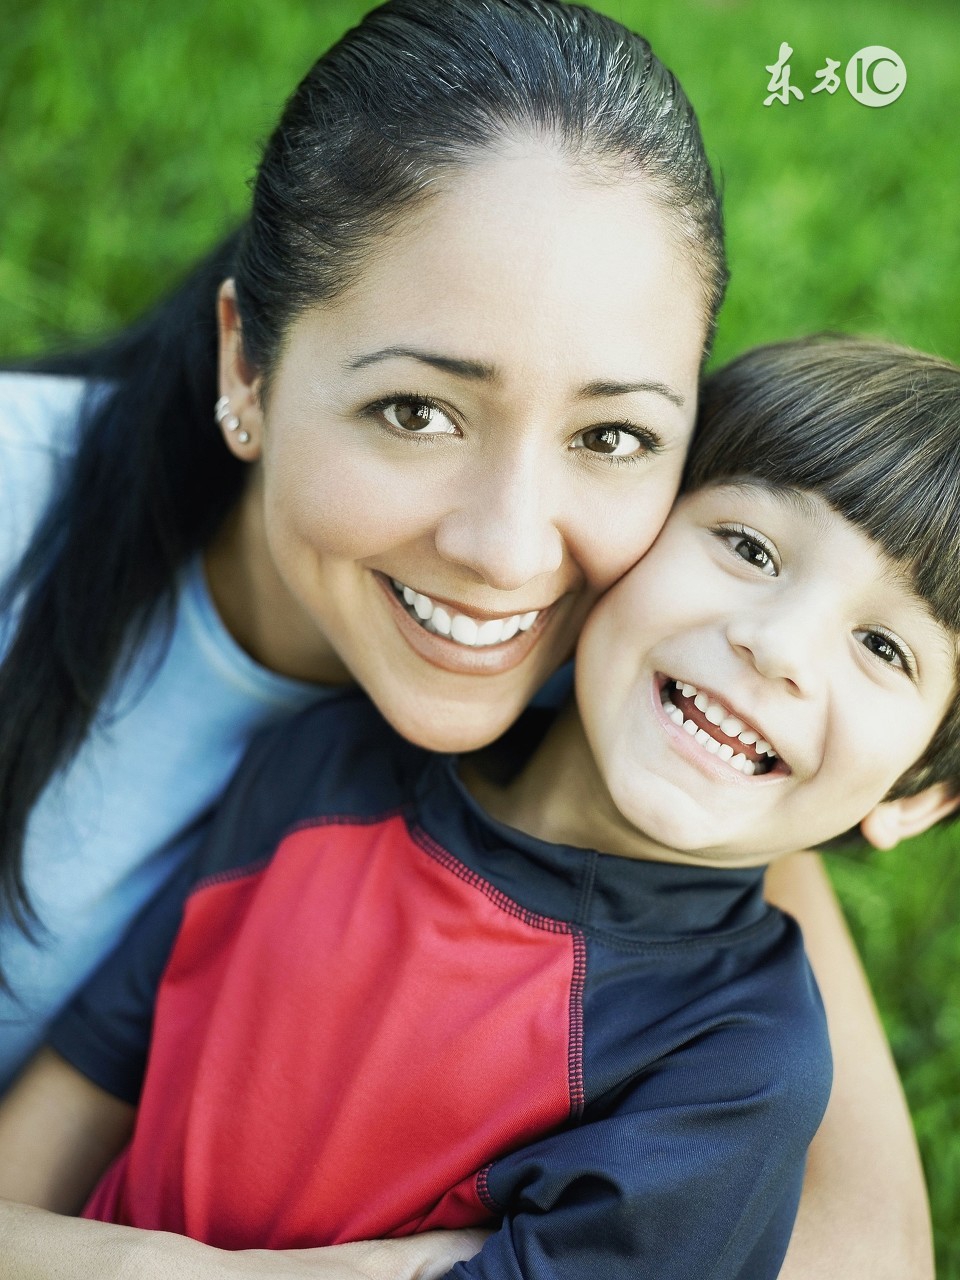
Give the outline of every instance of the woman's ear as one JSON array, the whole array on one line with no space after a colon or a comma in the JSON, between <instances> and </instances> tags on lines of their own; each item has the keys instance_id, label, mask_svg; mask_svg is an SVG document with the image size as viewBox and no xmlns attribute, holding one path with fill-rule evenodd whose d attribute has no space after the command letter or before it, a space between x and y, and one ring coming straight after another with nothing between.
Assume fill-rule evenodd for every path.
<instances>
[{"instance_id":1,"label":"woman's ear","mask_svg":"<svg viewBox=\"0 0 960 1280\"><path fill-rule=\"evenodd\" d=\"M878 804L860 823L861 833L870 844L879 849L892 848L902 840L919 834L960 807L960 795L944 783L937 783L914 795Z\"/></svg>"},{"instance_id":2,"label":"woman's ear","mask_svg":"<svg viewBox=\"0 0 960 1280\"><path fill-rule=\"evenodd\" d=\"M255 460L259 455L262 443L262 416L259 397L260 379L250 365L245 355L234 279L226 279L220 287L217 302L219 345L219 393L221 398L216 407L216 418L228 447L236 456L247 462Z\"/></svg>"}]
</instances>

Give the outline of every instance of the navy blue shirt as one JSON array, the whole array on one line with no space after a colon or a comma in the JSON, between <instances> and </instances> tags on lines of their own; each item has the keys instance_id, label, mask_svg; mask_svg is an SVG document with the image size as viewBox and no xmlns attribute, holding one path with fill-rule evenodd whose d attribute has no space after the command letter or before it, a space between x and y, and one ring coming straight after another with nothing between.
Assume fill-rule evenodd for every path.
<instances>
[{"instance_id":1,"label":"navy blue shirt","mask_svg":"<svg viewBox=\"0 0 960 1280\"><path fill-rule=\"evenodd\" d=\"M763 902L761 869L712 869L629 859L540 841L492 821L463 787L454 760L429 755L398 738L365 699L348 694L310 710L252 748L197 859L155 904L55 1028L52 1045L98 1085L140 1105L135 1136L95 1193L87 1215L191 1235L222 1247L298 1247L488 1221L501 1224L476 1258L450 1271L457 1280L776 1278L796 1215L806 1151L828 1101L831 1067L824 1015L795 922Z\"/></svg>"}]
</instances>

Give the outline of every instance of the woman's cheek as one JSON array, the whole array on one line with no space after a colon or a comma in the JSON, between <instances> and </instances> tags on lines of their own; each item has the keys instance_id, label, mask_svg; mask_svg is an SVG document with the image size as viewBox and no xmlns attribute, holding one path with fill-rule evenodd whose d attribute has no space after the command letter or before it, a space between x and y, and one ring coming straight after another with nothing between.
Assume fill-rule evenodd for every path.
<instances>
[{"instance_id":1,"label":"woman's cheek","mask_svg":"<svg viewBox=\"0 0 960 1280\"><path fill-rule=\"evenodd\" d=\"M679 485L683 459L651 459L650 472L637 483L624 487L624 491L607 498L585 513L578 523L579 558L589 585L595 595L605 592L645 555L657 538L673 505Z\"/></svg>"}]
</instances>

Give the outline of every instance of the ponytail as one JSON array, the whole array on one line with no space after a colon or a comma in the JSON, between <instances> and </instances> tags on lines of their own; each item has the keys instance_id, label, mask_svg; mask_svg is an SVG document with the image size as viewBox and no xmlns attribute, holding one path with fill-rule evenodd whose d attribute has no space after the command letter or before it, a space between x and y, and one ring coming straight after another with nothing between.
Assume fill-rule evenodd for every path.
<instances>
[{"instance_id":1,"label":"ponytail","mask_svg":"<svg viewBox=\"0 0 960 1280\"><path fill-rule=\"evenodd\" d=\"M180 288L117 339L90 351L44 358L31 364L32 371L83 376L90 381L72 465L14 574L3 585L0 608L5 615L22 604L15 631L0 672L0 908L29 933L37 920L26 895L22 846L31 809L54 774L68 764L91 727L113 680L158 616L172 621L176 574L187 559L208 542L240 494L245 469L225 447L212 415L217 393L216 292L221 281L231 274L238 236L228 238L184 280Z\"/></svg>"}]
</instances>

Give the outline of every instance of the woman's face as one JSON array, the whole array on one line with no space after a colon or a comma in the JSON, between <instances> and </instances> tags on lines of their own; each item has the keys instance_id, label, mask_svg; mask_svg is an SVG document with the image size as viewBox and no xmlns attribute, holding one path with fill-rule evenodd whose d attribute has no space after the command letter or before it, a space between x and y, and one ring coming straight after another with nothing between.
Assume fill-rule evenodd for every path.
<instances>
[{"instance_id":1,"label":"woman's face","mask_svg":"<svg viewBox=\"0 0 960 1280\"><path fill-rule=\"evenodd\" d=\"M226 307L223 389L252 439L235 452L258 463L244 499L248 571L261 609L262 660L280 669L327 680L354 678L403 736L438 750L468 750L491 740L513 721L542 682L570 655L589 607L651 544L673 500L692 428L705 322L702 289L695 266L642 179L590 177L544 144L517 144L470 166L378 245L358 283L331 304L310 309L291 326L261 410L255 380L246 380Z\"/></svg>"}]
</instances>

